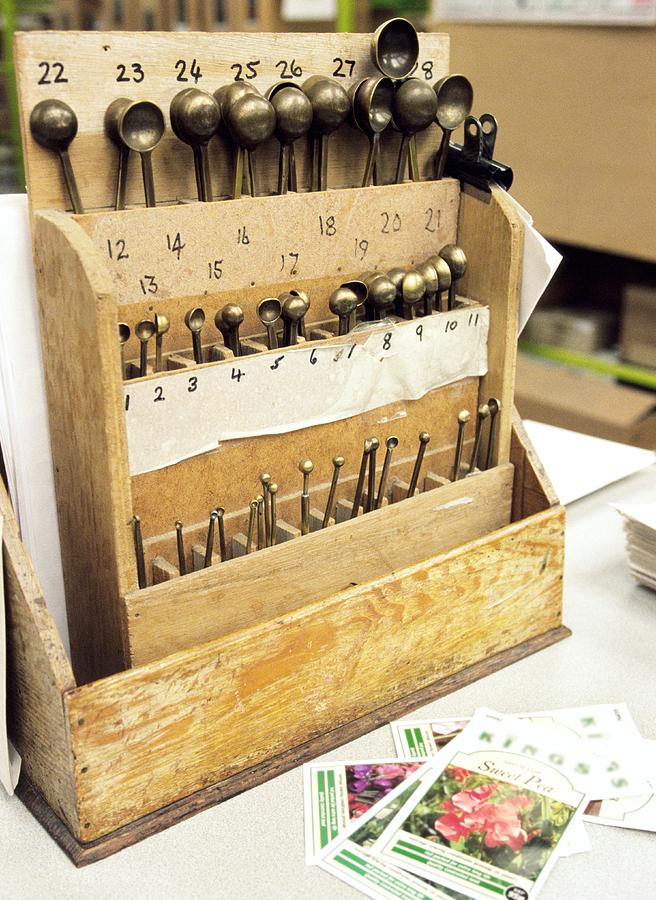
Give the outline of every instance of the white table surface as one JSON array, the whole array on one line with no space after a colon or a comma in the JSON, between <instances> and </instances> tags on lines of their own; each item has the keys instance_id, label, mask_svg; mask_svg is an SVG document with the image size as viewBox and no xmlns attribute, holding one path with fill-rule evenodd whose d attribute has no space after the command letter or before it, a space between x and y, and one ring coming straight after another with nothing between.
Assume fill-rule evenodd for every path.
<instances>
[{"instance_id":1,"label":"white table surface","mask_svg":"<svg viewBox=\"0 0 656 900\"><path fill-rule=\"evenodd\" d=\"M191 898L231 898L303 900L307 898L352 898L364 896L324 872L304 865L302 776L298 768L85 869L76 870L18 800L0 797L0 898L67 898L71 900ZM656 594L633 583L626 567L620 516L608 506L609 501L639 502L656 497L656 465L575 503L568 509L564 621L574 632L572 637L416 711L416 717L469 715L476 706L488 706L510 713L625 700L644 736L656 739ZM546 900L605 900L609 898L644 899L656 897L656 835L587 824L593 851L559 861L541 895ZM386 726L326 755L326 759L373 758L394 755L390 731Z\"/></svg>"}]
</instances>

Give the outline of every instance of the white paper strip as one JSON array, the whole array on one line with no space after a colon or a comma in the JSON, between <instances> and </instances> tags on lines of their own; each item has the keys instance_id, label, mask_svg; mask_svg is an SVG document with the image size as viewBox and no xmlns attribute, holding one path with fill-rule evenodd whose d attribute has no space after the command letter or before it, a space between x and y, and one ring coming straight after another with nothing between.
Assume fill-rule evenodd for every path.
<instances>
[{"instance_id":1,"label":"white paper strip","mask_svg":"<svg viewBox=\"0 0 656 900\"><path fill-rule=\"evenodd\" d=\"M281 433L342 419L394 402L417 399L431 390L468 376L486 374L489 309L465 307L455 311L413 321L376 324L362 341L362 335L347 336L317 346L292 348L194 369L164 373L159 377L124 385L130 475L156 470L213 449L223 441L251 436Z\"/></svg>"},{"instance_id":2,"label":"white paper strip","mask_svg":"<svg viewBox=\"0 0 656 900\"><path fill-rule=\"evenodd\" d=\"M21 758L9 740L7 732L6 705L6 639L3 558L0 553L0 781L9 795L13 795L19 777L21 765ZM0 548L2 545L3 519L0 515Z\"/></svg>"}]
</instances>

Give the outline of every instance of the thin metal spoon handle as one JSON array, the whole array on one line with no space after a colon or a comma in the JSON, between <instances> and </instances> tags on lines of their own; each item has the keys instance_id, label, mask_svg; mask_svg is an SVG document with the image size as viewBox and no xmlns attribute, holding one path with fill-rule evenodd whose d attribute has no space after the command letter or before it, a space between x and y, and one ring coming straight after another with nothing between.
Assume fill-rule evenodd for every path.
<instances>
[{"instance_id":1,"label":"thin metal spoon handle","mask_svg":"<svg viewBox=\"0 0 656 900\"><path fill-rule=\"evenodd\" d=\"M320 140L320 149L319 153L320 159L320 181L319 179L320 190L324 191L327 190L328 155L328 134L322 134Z\"/></svg>"},{"instance_id":2,"label":"thin metal spoon handle","mask_svg":"<svg viewBox=\"0 0 656 900\"><path fill-rule=\"evenodd\" d=\"M375 509L381 508L385 494L391 463L393 449L387 447L379 483L378 491L375 503Z\"/></svg>"},{"instance_id":3,"label":"thin metal spoon handle","mask_svg":"<svg viewBox=\"0 0 656 900\"><path fill-rule=\"evenodd\" d=\"M380 138L379 133L375 133L370 136L369 147L369 151L366 163L362 186L367 187L372 184L374 167L376 163L378 155L378 149Z\"/></svg>"},{"instance_id":4,"label":"thin metal spoon handle","mask_svg":"<svg viewBox=\"0 0 656 900\"><path fill-rule=\"evenodd\" d=\"M203 160L202 149L200 145L197 145L192 148L193 152L194 166L198 197L199 201L204 202L206 199L206 189L203 170Z\"/></svg>"},{"instance_id":5,"label":"thin metal spoon handle","mask_svg":"<svg viewBox=\"0 0 656 900\"><path fill-rule=\"evenodd\" d=\"M83 214L84 210L79 193L76 180L70 159L70 157L67 149L61 149L59 154L64 178L71 203L73 209L76 214Z\"/></svg>"},{"instance_id":6,"label":"thin metal spoon handle","mask_svg":"<svg viewBox=\"0 0 656 900\"><path fill-rule=\"evenodd\" d=\"M143 152L141 155L142 173L143 177L146 206L150 208L156 206L155 192L151 156L151 152Z\"/></svg>"},{"instance_id":7,"label":"thin metal spoon handle","mask_svg":"<svg viewBox=\"0 0 656 900\"><path fill-rule=\"evenodd\" d=\"M233 199L239 199L242 195L244 175L244 148L238 146L235 153L234 170Z\"/></svg>"},{"instance_id":8,"label":"thin metal spoon handle","mask_svg":"<svg viewBox=\"0 0 656 900\"><path fill-rule=\"evenodd\" d=\"M213 202L213 195L210 171L208 145L204 144L200 146L201 166L201 180L204 196L204 200L207 202Z\"/></svg>"},{"instance_id":9,"label":"thin metal spoon handle","mask_svg":"<svg viewBox=\"0 0 656 900\"><path fill-rule=\"evenodd\" d=\"M420 180L416 135L412 135L409 140L409 152L410 174L412 181L416 182Z\"/></svg>"},{"instance_id":10,"label":"thin metal spoon handle","mask_svg":"<svg viewBox=\"0 0 656 900\"><path fill-rule=\"evenodd\" d=\"M288 191L290 172L290 149L289 144L281 142L279 156L278 181L278 195L286 194Z\"/></svg>"},{"instance_id":11,"label":"thin metal spoon handle","mask_svg":"<svg viewBox=\"0 0 656 900\"><path fill-rule=\"evenodd\" d=\"M442 129L443 132L442 137L435 161L435 180L442 180L444 173L448 154L450 139L452 132L453 131Z\"/></svg>"},{"instance_id":12,"label":"thin metal spoon handle","mask_svg":"<svg viewBox=\"0 0 656 900\"><path fill-rule=\"evenodd\" d=\"M122 146L119 151L115 199L115 210L119 211L125 209L127 185L128 166L130 151L128 147Z\"/></svg>"},{"instance_id":13,"label":"thin metal spoon handle","mask_svg":"<svg viewBox=\"0 0 656 900\"><path fill-rule=\"evenodd\" d=\"M397 184L401 183L403 180L404 172L407 167L409 147L409 135L404 134L400 145L395 180Z\"/></svg>"},{"instance_id":14,"label":"thin metal spoon handle","mask_svg":"<svg viewBox=\"0 0 656 900\"><path fill-rule=\"evenodd\" d=\"M278 339L276 330L275 323L271 323L266 325L267 337L268 349L278 349Z\"/></svg>"},{"instance_id":15,"label":"thin metal spoon handle","mask_svg":"<svg viewBox=\"0 0 656 900\"><path fill-rule=\"evenodd\" d=\"M247 175L249 187L249 192L251 197L257 197L257 187L255 163L254 154L252 150L246 148Z\"/></svg>"},{"instance_id":16,"label":"thin metal spoon handle","mask_svg":"<svg viewBox=\"0 0 656 900\"><path fill-rule=\"evenodd\" d=\"M320 170L320 135L314 134L312 140L311 174L311 181L310 190L314 192L319 190Z\"/></svg>"},{"instance_id":17,"label":"thin metal spoon handle","mask_svg":"<svg viewBox=\"0 0 656 900\"><path fill-rule=\"evenodd\" d=\"M294 144L292 142L289 146L289 173L288 184L290 192L298 192L296 165L295 158Z\"/></svg>"}]
</instances>

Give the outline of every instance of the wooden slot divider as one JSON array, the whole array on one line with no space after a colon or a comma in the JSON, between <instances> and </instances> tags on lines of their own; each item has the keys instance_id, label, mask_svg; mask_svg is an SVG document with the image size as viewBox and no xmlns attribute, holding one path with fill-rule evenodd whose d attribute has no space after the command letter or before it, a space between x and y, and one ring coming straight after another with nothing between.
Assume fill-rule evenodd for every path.
<instances>
[{"instance_id":1,"label":"wooden slot divider","mask_svg":"<svg viewBox=\"0 0 656 900\"><path fill-rule=\"evenodd\" d=\"M463 542L492 532L510 522L513 466L504 464L474 477L424 493L292 541L231 560L165 584L154 585L124 597L132 665L136 665L269 618L345 589L349 585L369 581L454 547ZM299 581L297 573L301 563L311 575ZM178 613L181 608L186 612L182 618ZM406 539L411 530L412 542Z\"/></svg>"}]
</instances>

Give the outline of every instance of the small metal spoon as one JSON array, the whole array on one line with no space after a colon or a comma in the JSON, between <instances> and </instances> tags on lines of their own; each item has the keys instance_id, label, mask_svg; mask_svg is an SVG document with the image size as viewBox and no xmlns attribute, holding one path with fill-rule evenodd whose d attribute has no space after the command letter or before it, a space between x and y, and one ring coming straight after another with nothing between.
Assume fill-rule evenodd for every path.
<instances>
[{"instance_id":1,"label":"small metal spoon","mask_svg":"<svg viewBox=\"0 0 656 900\"><path fill-rule=\"evenodd\" d=\"M458 246L454 244L449 244L442 248L439 255L444 259L450 269L451 277L451 282L449 287L448 302L448 310L453 309L456 296L456 282L465 274L467 267L467 259L463 250Z\"/></svg>"},{"instance_id":2,"label":"small metal spoon","mask_svg":"<svg viewBox=\"0 0 656 900\"><path fill-rule=\"evenodd\" d=\"M142 320L137 325L135 329L135 335L141 343L140 350L140 361L139 376L143 377L147 374L148 352L148 342L156 334L156 328L155 323L149 320Z\"/></svg>"},{"instance_id":3,"label":"small metal spoon","mask_svg":"<svg viewBox=\"0 0 656 900\"><path fill-rule=\"evenodd\" d=\"M416 29L407 19L398 17L388 20L379 26L372 37L371 46L371 55L373 63L381 73L394 79L404 78L410 73L417 61L419 52L419 44Z\"/></svg>"},{"instance_id":4,"label":"small metal spoon","mask_svg":"<svg viewBox=\"0 0 656 900\"><path fill-rule=\"evenodd\" d=\"M69 146L77 135L78 121L75 113L72 108L62 101L53 98L40 101L32 110L30 116L30 130L33 137L42 147L58 153L67 190L73 210L77 214L83 214L84 210L80 197L68 150Z\"/></svg>"},{"instance_id":5,"label":"small metal spoon","mask_svg":"<svg viewBox=\"0 0 656 900\"><path fill-rule=\"evenodd\" d=\"M438 274L433 264L429 261L424 261L415 267L424 280L425 286L423 316L430 316L433 310L435 298L437 294L439 286Z\"/></svg>"},{"instance_id":6,"label":"small metal spoon","mask_svg":"<svg viewBox=\"0 0 656 900\"><path fill-rule=\"evenodd\" d=\"M373 315L372 318L377 319L383 319L393 312L396 298L396 286L386 274L379 273L368 282L368 297Z\"/></svg>"},{"instance_id":7,"label":"small metal spoon","mask_svg":"<svg viewBox=\"0 0 656 900\"><path fill-rule=\"evenodd\" d=\"M232 303L228 303L220 310L215 314L215 324L217 328L223 335L225 346L229 348L233 353L235 357L241 356L241 346L239 336L239 329L244 320L244 313L241 307Z\"/></svg>"},{"instance_id":8,"label":"small metal spoon","mask_svg":"<svg viewBox=\"0 0 656 900\"><path fill-rule=\"evenodd\" d=\"M205 314L203 309L199 307L194 307L187 312L185 316L185 324L192 334L192 343L194 360L196 364L201 364L203 360L202 355L201 331L205 323Z\"/></svg>"},{"instance_id":9,"label":"small metal spoon","mask_svg":"<svg viewBox=\"0 0 656 900\"><path fill-rule=\"evenodd\" d=\"M156 346L155 369L156 373L162 371L162 354L163 336L170 328L170 319L164 314L156 314L154 319L156 328Z\"/></svg>"},{"instance_id":10,"label":"small metal spoon","mask_svg":"<svg viewBox=\"0 0 656 900\"><path fill-rule=\"evenodd\" d=\"M451 271L445 260L440 255L432 255L425 261L432 266L437 274L438 282L436 301L436 308L438 312L442 310L442 296L445 291L448 291L451 285Z\"/></svg>"},{"instance_id":11,"label":"small metal spoon","mask_svg":"<svg viewBox=\"0 0 656 900\"><path fill-rule=\"evenodd\" d=\"M226 122L231 139L237 146L233 191L233 198L241 197L244 172L244 156L247 164L247 177L249 192L252 197L257 196L257 187L255 171L254 151L257 146L271 137L275 129L276 115L273 106L267 99L256 93L246 93L230 105L226 113Z\"/></svg>"},{"instance_id":12,"label":"small metal spoon","mask_svg":"<svg viewBox=\"0 0 656 900\"><path fill-rule=\"evenodd\" d=\"M282 305L280 300L276 297L264 298L258 305L257 310L258 317L265 328L267 333L267 344L269 349L278 349L278 339L276 329L276 325L280 318L282 310Z\"/></svg>"},{"instance_id":13,"label":"small metal spoon","mask_svg":"<svg viewBox=\"0 0 656 900\"><path fill-rule=\"evenodd\" d=\"M300 320L304 317L307 311L307 305L304 299L297 295L289 293L281 296L282 306L282 317L285 324L284 329L283 342L285 346L295 346L298 342L298 329Z\"/></svg>"},{"instance_id":14,"label":"small metal spoon","mask_svg":"<svg viewBox=\"0 0 656 900\"><path fill-rule=\"evenodd\" d=\"M462 453L464 445L464 438L465 428L470 418L470 412L466 409L460 411L458 415L458 429L455 452L452 480L456 481L460 479L460 473L462 457Z\"/></svg>"},{"instance_id":15,"label":"small metal spoon","mask_svg":"<svg viewBox=\"0 0 656 900\"><path fill-rule=\"evenodd\" d=\"M269 90L267 97L275 110L276 122L274 133L280 144L278 180L278 194L284 194L289 191L297 192L297 178L294 153L294 141L306 134L311 127L313 115L312 104L299 85L282 82L275 85Z\"/></svg>"},{"instance_id":16,"label":"small metal spoon","mask_svg":"<svg viewBox=\"0 0 656 900\"><path fill-rule=\"evenodd\" d=\"M401 284L402 300L403 304L404 318L412 319L416 319L416 307L423 298L425 291L425 281L421 274L415 269L411 269L405 274Z\"/></svg>"},{"instance_id":17,"label":"small metal spoon","mask_svg":"<svg viewBox=\"0 0 656 900\"><path fill-rule=\"evenodd\" d=\"M440 145L435 160L434 179L439 180L443 177L447 159L451 133L462 124L471 111L473 103L473 89L471 83L464 75L454 74L445 77L438 81L434 88L437 100L436 121L443 133Z\"/></svg>"},{"instance_id":18,"label":"small metal spoon","mask_svg":"<svg viewBox=\"0 0 656 900\"><path fill-rule=\"evenodd\" d=\"M180 140L192 147L198 196L199 201L211 201L213 197L209 167L208 148L209 142L216 132L221 122L221 112L214 96L197 88L189 88L181 91L171 100L170 111L171 125L174 132Z\"/></svg>"},{"instance_id":19,"label":"small metal spoon","mask_svg":"<svg viewBox=\"0 0 656 900\"><path fill-rule=\"evenodd\" d=\"M311 306L311 301L307 292L301 289L290 289L289 293L300 298L305 302L306 306L305 312L299 321L298 326L298 335L304 338L306 338L305 320L308 312Z\"/></svg>"},{"instance_id":20,"label":"small metal spoon","mask_svg":"<svg viewBox=\"0 0 656 900\"><path fill-rule=\"evenodd\" d=\"M131 104L123 110L118 120L118 131L121 139L128 148L140 153L145 196L147 207L154 207L156 203L151 154L162 139L165 129L165 123L163 114L159 107L149 101L138 101Z\"/></svg>"},{"instance_id":21,"label":"small metal spoon","mask_svg":"<svg viewBox=\"0 0 656 900\"><path fill-rule=\"evenodd\" d=\"M425 453L426 447L430 441L430 436L428 432L421 432L419 435L419 446L408 488L407 498L413 497L415 493L423 460Z\"/></svg>"},{"instance_id":22,"label":"small metal spoon","mask_svg":"<svg viewBox=\"0 0 656 900\"><path fill-rule=\"evenodd\" d=\"M334 506L337 487L341 467L345 464L345 458L341 456L335 456L332 461L333 463L333 471L330 488L323 519L321 528L325 528L328 526Z\"/></svg>"},{"instance_id":23,"label":"small metal spoon","mask_svg":"<svg viewBox=\"0 0 656 900\"><path fill-rule=\"evenodd\" d=\"M483 425L486 419L490 416L491 412L488 404L483 404L478 407L474 442L470 461L468 474L471 475L478 466L478 460L481 446Z\"/></svg>"},{"instance_id":24,"label":"small metal spoon","mask_svg":"<svg viewBox=\"0 0 656 900\"><path fill-rule=\"evenodd\" d=\"M496 439L498 428L498 414L501 409L501 401L495 397L488 400L488 406L490 413L490 424L486 456L485 469L487 470L491 468L494 453L496 444Z\"/></svg>"},{"instance_id":25,"label":"small metal spoon","mask_svg":"<svg viewBox=\"0 0 656 900\"><path fill-rule=\"evenodd\" d=\"M328 137L344 123L349 113L351 106L348 94L338 82L325 76L315 75L307 79L301 88L311 102L313 113L311 130L312 138L312 154L310 191L327 190L328 150Z\"/></svg>"},{"instance_id":26,"label":"small metal spoon","mask_svg":"<svg viewBox=\"0 0 656 900\"><path fill-rule=\"evenodd\" d=\"M369 144L369 149L363 177L362 186L366 187L378 182L378 178L374 179L374 173L379 168L380 156L380 136L392 121L392 106L394 94L394 86L392 80L386 77L372 77L363 80L353 87L351 92L353 119L357 127L368 136Z\"/></svg>"},{"instance_id":27,"label":"small metal spoon","mask_svg":"<svg viewBox=\"0 0 656 900\"><path fill-rule=\"evenodd\" d=\"M118 98L109 105L105 113L104 122L105 131L110 140L115 144L119 152L114 209L121 210L125 209L125 201L130 150L121 140L118 129L118 121L123 112L132 102L129 98Z\"/></svg>"},{"instance_id":28,"label":"small metal spoon","mask_svg":"<svg viewBox=\"0 0 656 900\"><path fill-rule=\"evenodd\" d=\"M121 358L121 376L122 380L126 380L125 361L125 345L129 339L131 332L128 324L124 322L118 322L118 330Z\"/></svg>"},{"instance_id":29,"label":"small metal spoon","mask_svg":"<svg viewBox=\"0 0 656 900\"><path fill-rule=\"evenodd\" d=\"M304 459L299 464L299 470L303 476L303 486L301 496L301 535L305 535L309 533L310 529L310 505L309 478L314 468L313 462L309 459Z\"/></svg>"},{"instance_id":30,"label":"small metal spoon","mask_svg":"<svg viewBox=\"0 0 656 900\"><path fill-rule=\"evenodd\" d=\"M437 111L437 98L435 92L427 82L418 78L406 78L395 90L392 106L394 126L403 134L398 158L396 174L396 182L401 184L408 159L410 178L414 181L420 180L416 140L416 134L426 129L434 122Z\"/></svg>"},{"instance_id":31,"label":"small metal spoon","mask_svg":"<svg viewBox=\"0 0 656 900\"><path fill-rule=\"evenodd\" d=\"M391 465L391 461L393 452L399 444L399 438L393 434L386 439L386 453L384 459L383 466L380 478L377 496L375 502L375 509L381 508L385 494L387 482Z\"/></svg>"},{"instance_id":32,"label":"small metal spoon","mask_svg":"<svg viewBox=\"0 0 656 900\"><path fill-rule=\"evenodd\" d=\"M334 291L329 298L329 309L334 315L338 317L339 323L338 333L340 337L349 333L352 313L354 313L358 305L358 296L353 290L345 286L342 286Z\"/></svg>"}]
</instances>

